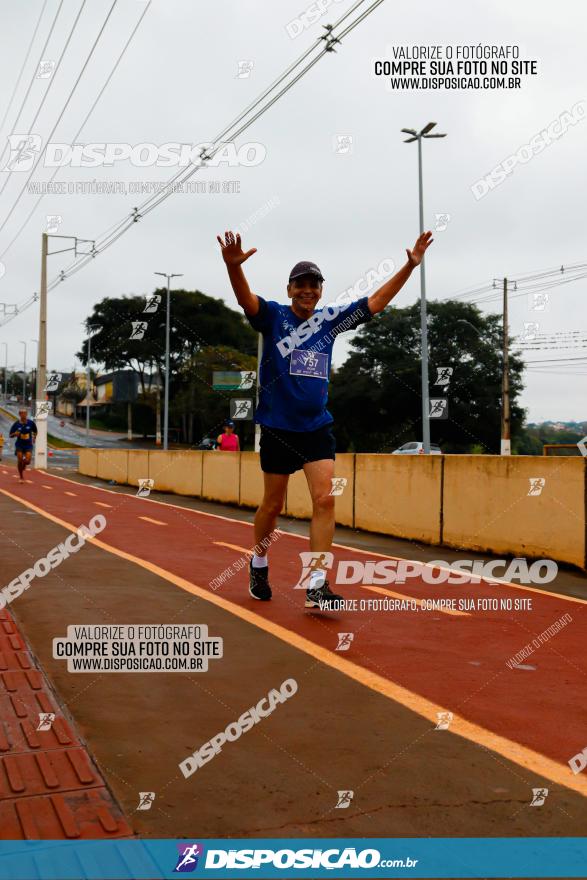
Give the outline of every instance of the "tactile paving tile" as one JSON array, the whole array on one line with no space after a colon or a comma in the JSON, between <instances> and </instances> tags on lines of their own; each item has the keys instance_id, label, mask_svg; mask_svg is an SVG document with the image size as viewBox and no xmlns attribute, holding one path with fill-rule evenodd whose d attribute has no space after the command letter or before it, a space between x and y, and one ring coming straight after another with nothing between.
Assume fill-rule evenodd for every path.
<instances>
[{"instance_id":1,"label":"tactile paving tile","mask_svg":"<svg viewBox=\"0 0 587 880\"><path fill-rule=\"evenodd\" d=\"M12 617L5 609L0 614L0 838L5 840L92 839L133 836L133 832L110 794L98 769L60 709L41 671L37 667ZM48 730L38 730L41 712L55 715Z\"/></svg>"},{"instance_id":2,"label":"tactile paving tile","mask_svg":"<svg viewBox=\"0 0 587 880\"><path fill-rule=\"evenodd\" d=\"M99 839L132 836L132 831L119 809L112 800L104 786L86 791L67 792L41 796L28 796L0 801L0 827L3 839L20 840Z\"/></svg>"}]
</instances>

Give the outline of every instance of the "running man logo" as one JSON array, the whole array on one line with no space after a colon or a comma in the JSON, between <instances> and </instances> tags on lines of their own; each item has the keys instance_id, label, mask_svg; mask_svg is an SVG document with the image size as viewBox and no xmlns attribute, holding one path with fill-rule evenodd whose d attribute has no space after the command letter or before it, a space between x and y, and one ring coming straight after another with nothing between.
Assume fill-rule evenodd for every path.
<instances>
[{"instance_id":1,"label":"running man logo","mask_svg":"<svg viewBox=\"0 0 587 880\"><path fill-rule=\"evenodd\" d=\"M346 633L338 633L338 643L335 651L348 651L354 638L354 633L350 632Z\"/></svg>"},{"instance_id":2,"label":"running man logo","mask_svg":"<svg viewBox=\"0 0 587 880\"><path fill-rule=\"evenodd\" d=\"M349 155L353 153L353 135L336 135L333 139L333 149L336 155Z\"/></svg>"},{"instance_id":3,"label":"running man logo","mask_svg":"<svg viewBox=\"0 0 587 880\"><path fill-rule=\"evenodd\" d=\"M52 401L36 401L35 414L35 420L46 420L48 416L52 410Z\"/></svg>"},{"instance_id":4,"label":"running man logo","mask_svg":"<svg viewBox=\"0 0 587 880\"><path fill-rule=\"evenodd\" d=\"M435 729L438 730L444 730L448 729L453 719L453 713L449 711L437 712L437 723Z\"/></svg>"},{"instance_id":5,"label":"running man logo","mask_svg":"<svg viewBox=\"0 0 587 880\"><path fill-rule=\"evenodd\" d=\"M430 399L429 404L429 419L448 419L448 400L445 398L440 398L436 399Z\"/></svg>"},{"instance_id":6,"label":"running man logo","mask_svg":"<svg viewBox=\"0 0 587 880\"><path fill-rule=\"evenodd\" d=\"M349 807L354 796L354 791L350 790L342 790L337 792L338 794L338 801L335 808L340 809L348 808Z\"/></svg>"},{"instance_id":7,"label":"running man logo","mask_svg":"<svg viewBox=\"0 0 587 880\"><path fill-rule=\"evenodd\" d=\"M39 723L36 729L38 731L47 731L51 729L52 724L56 718L55 713L39 713Z\"/></svg>"},{"instance_id":8,"label":"running man logo","mask_svg":"<svg viewBox=\"0 0 587 880\"><path fill-rule=\"evenodd\" d=\"M324 572L323 582L325 579L325 573L326 569L332 568L334 558L331 552L307 551L299 553L302 566L302 572L298 581L293 589L302 589L306 590L310 588L310 583L313 572L318 571ZM319 584L313 584L314 588Z\"/></svg>"},{"instance_id":9,"label":"running man logo","mask_svg":"<svg viewBox=\"0 0 587 880\"><path fill-rule=\"evenodd\" d=\"M247 420L251 420L253 415L253 401L249 399L230 399L230 416L232 419Z\"/></svg>"},{"instance_id":10,"label":"running man logo","mask_svg":"<svg viewBox=\"0 0 587 880\"><path fill-rule=\"evenodd\" d=\"M335 477L331 479L332 486L329 495L334 496L339 496L343 494L344 489L347 485L348 481L347 478L341 477Z\"/></svg>"},{"instance_id":11,"label":"running man logo","mask_svg":"<svg viewBox=\"0 0 587 880\"><path fill-rule=\"evenodd\" d=\"M185 873L192 872L196 869L199 860L203 854L204 850L203 846L198 843L186 844L176 844L179 852L177 863L172 872Z\"/></svg>"},{"instance_id":12,"label":"running man logo","mask_svg":"<svg viewBox=\"0 0 587 880\"><path fill-rule=\"evenodd\" d=\"M248 78L252 71L254 64L253 60L240 60L237 62L238 68L236 78L243 79Z\"/></svg>"},{"instance_id":13,"label":"running man logo","mask_svg":"<svg viewBox=\"0 0 587 880\"><path fill-rule=\"evenodd\" d=\"M22 171L30 171L33 167L36 156L41 151L42 141L41 136L36 134L12 134L8 136L10 152L4 170L21 172Z\"/></svg>"},{"instance_id":14,"label":"running man logo","mask_svg":"<svg viewBox=\"0 0 587 880\"><path fill-rule=\"evenodd\" d=\"M156 796L155 792L139 792L139 803L136 810L143 811L150 810Z\"/></svg>"},{"instance_id":15,"label":"running man logo","mask_svg":"<svg viewBox=\"0 0 587 880\"><path fill-rule=\"evenodd\" d=\"M444 387L448 388L454 369L453 367L437 367L437 375L436 380L434 384L437 386Z\"/></svg>"},{"instance_id":16,"label":"running man logo","mask_svg":"<svg viewBox=\"0 0 587 880\"><path fill-rule=\"evenodd\" d=\"M39 64L39 69L36 78L46 79L50 78L55 69L56 64L55 60L45 59L47 60L41 60Z\"/></svg>"},{"instance_id":17,"label":"running man logo","mask_svg":"<svg viewBox=\"0 0 587 880\"><path fill-rule=\"evenodd\" d=\"M55 234L62 222L62 215L46 215L46 232L49 234Z\"/></svg>"},{"instance_id":18,"label":"running man logo","mask_svg":"<svg viewBox=\"0 0 587 880\"><path fill-rule=\"evenodd\" d=\"M160 305L162 297L158 294L155 294L148 298L143 313L155 313Z\"/></svg>"},{"instance_id":19,"label":"running man logo","mask_svg":"<svg viewBox=\"0 0 587 880\"><path fill-rule=\"evenodd\" d=\"M533 796L531 801L530 806L542 806L544 803L549 792L549 789L545 788L533 788L532 790Z\"/></svg>"},{"instance_id":20,"label":"running man logo","mask_svg":"<svg viewBox=\"0 0 587 880\"><path fill-rule=\"evenodd\" d=\"M253 385L256 378L256 373L253 371L240 371L240 380L239 389L244 390L249 390Z\"/></svg>"},{"instance_id":21,"label":"running man logo","mask_svg":"<svg viewBox=\"0 0 587 880\"><path fill-rule=\"evenodd\" d=\"M545 311L549 303L549 294L545 292L538 292L530 295L530 299L529 306L530 310L537 311Z\"/></svg>"},{"instance_id":22,"label":"running man logo","mask_svg":"<svg viewBox=\"0 0 587 880\"><path fill-rule=\"evenodd\" d=\"M133 321L131 334L129 338L131 340L142 340L145 334L146 330L148 326L148 322L142 321Z\"/></svg>"},{"instance_id":23,"label":"running man logo","mask_svg":"<svg viewBox=\"0 0 587 880\"><path fill-rule=\"evenodd\" d=\"M154 479L150 478L138 478L138 489L136 495L139 497L149 497L151 489L153 489L154 485Z\"/></svg>"},{"instance_id":24,"label":"running man logo","mask_svg":"<svg viewBox=\"0 0 587 880\"><path fill-rule=\"evenodd\" d=\"M447 229L448 224L450 220L451 215L447 213L435 213L435 231L439 232Z\"/></svg>"},{"instance_id":25,"label":"running man logo","mask_svg":"<svg viewBox=\"0 0 587 880\"><path fill-rule=\"evenodd\" d=\"M530 487L527 496L540 496L545 485L546 479L541 477L535 478L529 478Z\"/></svg>"},{"instance_id":26,"label":"running man logo","mask_svg":"<svg viewBox=\"0 0 587 880\"><path fill-rule=\"evenodd\" d=\"M46 380L45 393L56 392L61 381L61 373L53 372L55 373L49 373Z\"/></svg>"},{"instance_id":27,"label":"running man logo","mask_svg":"<svg viewBox=\"0 0 587 880\"><path fill-rule=\"evenodd\" d=\"M527 342L528 341L532 341L536 339L536 336L540 326L538 322L524 322L524 330L521 336L521 341Z\"/></svg>"}]
</instances>

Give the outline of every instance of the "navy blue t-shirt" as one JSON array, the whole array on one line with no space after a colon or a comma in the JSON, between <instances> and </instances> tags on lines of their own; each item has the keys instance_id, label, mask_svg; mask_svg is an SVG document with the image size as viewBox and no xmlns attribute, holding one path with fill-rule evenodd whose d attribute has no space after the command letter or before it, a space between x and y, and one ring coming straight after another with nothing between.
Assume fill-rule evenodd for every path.
<instances>
[{"instance_id":1,"label":"navy blue t-shirt","mask_svg":"<svg viewBox=\"0 0 587 880\"><path fill-rule=\"evenodd\" d=\"M13 424L10 430L10 434L17 431L19 432L15 438L15 448L26 449L31 449L33 446L33 435L38 433L36 424L33 420L27 419L25 423L17 421Z\"/></svg>"},{"instance_id":2,"label":"navy blue t-shirt","mask_svg":"<svg viewBox=\"0 0 587 880\"><path fill-rule=\"evenodd\" d=\"M246 316L252 327L263 335L263 352L260 369L259 403L255 420L262 425L284 430L304 432L314 431L334 421L327 409L328 387L333 345L337 335L368 321L372 318L366 296L343 307L333 302L318 310L307 320L297 317L289 305L284 305L258 297L260 308L255 316Z\"/></svg>"}]
</instances>

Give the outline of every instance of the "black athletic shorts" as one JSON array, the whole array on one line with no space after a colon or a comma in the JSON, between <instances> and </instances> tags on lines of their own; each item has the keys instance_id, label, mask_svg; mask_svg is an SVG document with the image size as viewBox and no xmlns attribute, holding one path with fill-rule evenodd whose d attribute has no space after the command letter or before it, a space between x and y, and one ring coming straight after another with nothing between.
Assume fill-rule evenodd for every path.
<instances>
[{"instance_id":1,"label":"black athletic shorts","mask_svg":"<svg viewBox=\"0 0 587 880\"><path fill-rule=\"evenodd\" d=\"M335 451L336 443L330 424L311 432L296 432L273 428L262 425L260 443L260 459L262 471L269 473L284 474L291 474L300 469L308 462L325 459L335 459Z\"/></svg>"}]
</instances>

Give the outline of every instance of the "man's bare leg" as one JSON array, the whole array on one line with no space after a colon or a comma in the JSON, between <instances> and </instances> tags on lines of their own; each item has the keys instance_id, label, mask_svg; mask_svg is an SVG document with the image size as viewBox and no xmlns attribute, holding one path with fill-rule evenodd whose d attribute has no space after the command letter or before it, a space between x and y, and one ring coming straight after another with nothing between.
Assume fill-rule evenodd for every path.
<instances>
[{"instance_id":1,"label":"man's bare leg","mask_svg":"<svg viewBox=\"0 0 587 880\"><path fill-rule=\"evenodd\" d=\"M334 508L335 500L332 494L332 479L334 475L334 459L325 459L307 463L304 468L312 501L312 517L310 527L310 548L315 557L315 563L312 567L308 589L314 593L306 593L306 607L319 607L326 610L328 606L324 602L333 602L342 598L332 593L324 585L328 575L326 555L331 549L335 525ZM322 590L327 589L327 594Z\"/></svg>"},{"instance_id":2,"label":"man's bare leg","mask_svg":"<svg viewBox=\"0 0 587 880\"><path fill-rule=\"evenodd\" d=\"M289 475L264 473L264 493L263 498L255 516L254 529L256 552L257 557L265 557L267 553L268 540L276 525L277 519L283 508Z\"/></svg>"},{"instance_id":3,"label":"man's bare leg","mask_svg":"<svg viewBox=\"0 0 587 880\"><path fill-rule=\"evenodd\" d=\"M24 482L24 472L25 466L23 458L23 454L22 451L17 451L17 466L19 477L20 482Z\"/></svg>"}]
</instances>

